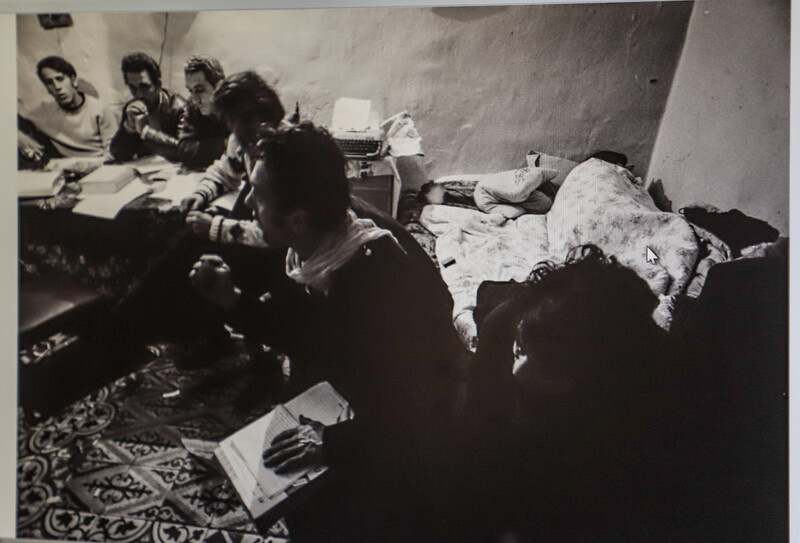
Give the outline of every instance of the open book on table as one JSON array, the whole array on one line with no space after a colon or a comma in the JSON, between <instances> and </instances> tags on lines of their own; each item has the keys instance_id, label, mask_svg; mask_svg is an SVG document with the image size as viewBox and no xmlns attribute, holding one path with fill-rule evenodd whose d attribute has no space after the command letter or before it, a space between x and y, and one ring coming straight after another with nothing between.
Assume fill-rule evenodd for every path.
<instances>
[{"instance_id":1,"label":"open book on table","mask_svg":"<svg viewBox=\"0 0 800 543\"><path fill-rule=\"evenodd\" d=\"M321 382L284 404L278 406L260 418L220 442L214 452L237 492L259 528L267 528L282 515L293 495L303 493L310 483L327 471L327 466L319 465L279 475L270 468L264 466L262 455L277 435L283 431L300 425L300 415L329 426L354 417L347 401L327 382Z\"/></svg>"}]
</instances>

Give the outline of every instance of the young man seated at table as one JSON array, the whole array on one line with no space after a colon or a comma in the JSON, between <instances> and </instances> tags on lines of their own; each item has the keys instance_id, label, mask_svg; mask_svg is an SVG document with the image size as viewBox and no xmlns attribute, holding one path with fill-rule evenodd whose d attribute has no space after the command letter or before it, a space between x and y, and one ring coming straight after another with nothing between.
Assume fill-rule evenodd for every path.
<instances>
[{"instance_id":1,"label":"young man seated at table","mask_svg":"<svg viewBox=\"0 0 800 543\"><path fill-rule=\"evenodd\" d=\"M53 99L43 102L26 115L19 119L18 144L20 155L30 163L39 164L46 162L46 158L69 157L102 157L110 159L109 145L117 127L117 121L109 107L97 99L80 91L78 87L76 70L72 64L59 56L47 56L37 63L37 75Z\"/></svg>"},{"instance_id":2,"label":"young man seated at table","mask_svg":"<svg viewBox=\"0 0 800 543\"><path fill-rule=\"evenodd\" d=\"M204 170L214 162L225 150L229 131L224 123L213 110L212 101L216 87L225 77L222 67L216 59L205 56L191 56L184 66L185 83L189 94L189 100L184 117L178 132L178 160L187 168L194 170Z\"/></svg>"},{"instance_id":3,"label":"young man seated at table","mask_svg":"<svg viewBox=\"0 0 800 543\"><path fill-rule=\"evenodd\" d=\"M208 204L224 193L235 192L240 194L240 200L247 184L243 144L253 140L253 130L262 125L276 126L282 121L285 111L276 93L262 78L251 70L231 75L221 82L213 95L212 106L215 115L220 119L230 132L224 153L207 168L197 190L182 201L181 208L187 214L187 226L200 237L209 241L264 247L261 235L241 201L237 201L230 217L207 212Z\"/></svg>"},{"instance_id":4,"label":"young man seated at table","mask_svg":"<svg viewBox=\"0 0 800 543\"><path fill-rule=\"evenodd\" d=\"M413 540L415 528L428 525L418 519L428 512L422 498L438 483L429 460L449 418L457 384L455 367L465 354L452 325L449 305L441 301L441 277L420 275L419 264L391 232L369 219L359 218L351 208L344 156L330 134L308 123L262 131L249 148L246 167L252 185L245 203L253 210L268 246L288 247L285 263L287 285L266 295L234 287L234 272L218 255L204 255L195 265L189 278L208 300L228 313L229 322L249 338L258 339L289 355L309 383L325 378L351 403L356 418L325 428L312 420L285 434L265 450L265 463L280 472L323 461L336 471L336 482L288 517L292 541L364 541Z\"/></svg>"},{"instance_id":5,"label":"young man seated at table","mask_svg":"<svg viewBox=\"0 0 800 543\"><path fill-rule=\"evenodd\" d=\"M134 98L123 106L121 124L111 143L111 154L117 161L129 161L140 157L157 154L172 161L179 160L178 147L179 149L178 131L185 115L186 104L184 98L161 86L161 71L156 61L144 53L138 52L124 56L121 66L124 80Z\"/></svg>"}]
</instances>

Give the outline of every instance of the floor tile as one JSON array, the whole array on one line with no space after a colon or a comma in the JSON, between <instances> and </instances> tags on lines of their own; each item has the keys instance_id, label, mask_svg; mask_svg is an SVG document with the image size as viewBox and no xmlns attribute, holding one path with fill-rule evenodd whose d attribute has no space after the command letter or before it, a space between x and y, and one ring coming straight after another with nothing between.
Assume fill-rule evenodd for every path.
<instances>
[{"instance_id":1,"label":"floor tile","mask_svg":"<svg viewBox=\"0 0 800 543\"><path fill-rule=\"evenodd\" d=\"M154 522L152 531L154 543L202 543L206 536L208 528L167 522Z\"/></svg>"},{"instance_id":2,"label":"floor tile","mask_svg":"<svg viewBox=\"0 0 800 543\"><path fill-rule=\"evenodd\" d=\"M170 488L148 473L129 465L114 465L114 466L96 471L74 478L67 483L67 488L77 497L80 502L92 512L99 514L119 516L126 511L133 509L141 509L147 506L161 503Z\"/></svg>"},{"instance_id":3,"label":"floor tile","mask_svg":"<svg viewBox=\"0 0 800 543\"><path fill-rule=\"evenodd\" d=\"M164 393L176 390L171 387L165 387L161 393L149 396L138 400L137 404L140 408L145 410L149 416L161 421L185 414L186 410L186 404L180 396L170 396L164 397Z\"/></svg>"},{"instance_id":4,"label":"floor tile","mask_svg":"<svg viewBox=\"0 0 800 543\"><path fill-rule=\"evenodd\" d=\"M46 513L51 506L50 501L54 498L55 494L53 487L49 485L41 483L36 483L19 490L17 497L17 523L18 527L22 527L27 526L35 522Z\"/></svg>"},{"instance_id":5,"label":"floor tile","mask_svg":"<svg viewBox=\"0 0 800 543\"><path fill-rule=\"evenodd\" d=\"M153 543L200 543L216 538L228 543L282 543L287 540L285 526L260 536L226 476L206 462L188 454L181 442L182 437L218 441L245 425L245 415L234 410L232 400L244 386L241 358L225 359L208 370L188 372L176 368L168 358L157 359L137 372L137 380L121 379L70 405L62 414L30 427L18 412L18 472L17 535L32 538ZM176 397L164 397L163 393L179 387L189 392ZM252 410L247 416L250 421L263 414L264 409Z\"/></svg>"},{"instance_id":6,"label":"floor tile","mask_svg":"<svg viewBox=\"0 0 800 543\"><path fill-rule=\"evenodd\" d=\"M98 515L91 513L77 511L68 509L55 508L48 511L43 524L43 530L46 537L50 538L89 541L95 525L98 519Z\"/></svg>"},{"instance_id":7,"label":"floor tile","mask_svg":"<svg viewBox=\"0 0 800 543\"><path fill-rule=\"evenodd\" d=\"M160 506L173 485L154 474L149 468L141 466L132 466L125 476L101 482L97 488L108 489L115 498L108 502L103 512L104 515L113 516L129 516L128 513L156 506Z\"/></svg>"},{"instance_id":8,"label":"floor tile","mask_svg":"<svg viewBox=\"0 0 800 543\"><path fill-rule=\"evenodd\" d=\"M177 434L166 427L149 425L145 427L118 432L99 440L99 446L130 463L146 463L149 457L161 457L169 453L179 445L179 439Z\"/></svg>"},{"instance_id":9,"label":"floor tile","mask_svg":"<svg viewBox=\"0 0 800 543\"><path fill-rule=\"evenodd\" d=\"M152 543L152 521L141 519L117 517L113 517L102 515L97 518L85 540L90 541L100 541L122 543L131 543L135 542L148 543Z\"/></svg>"},{"instance_id":10,"label":"floor tile","mask_svg":"<svg viewBox=\"0 0 800 543\"><path fill-rule=\"evenodd\" d=\"M129 401L124 403L118 410L115 420L109 426L107 431L112 433L122 431L128 429L133 429L159 422L156 418L151 416L148 412L133 401Z\"/></svg>"},{"instance_id":11,"label":"floor tile","mask_svg":"<svg viewBox=\"0 0 800 543\"><path fill-rule=\"evenodd\" d=\"M261 535L239 532L231 530L210 529L207 534L203 543L289 543L288 537L277 536L269 534Z\"/></svg>"},{"instance_id":12,"label":"floor tile","mask_svg":"<svg viewBox=\"0 0 800 543\"><path fill-rule=\"evenodd\" d=\"M219 441L234 432L237 428L232 426L228 421L224 420L217 414L209 411L198 413L189 416L183 416L182 418L169 421L169 425L177 431L183 437L195 439L199 439Z\"/></svg>"},{"instance_id":13,"label":"floor tile","mask_svg":"<svg viewBox=\"0 0 800 543\"><path fill-rule=\"evenodd\" d=\"M226 477L217 475L181 486L174 486L166 498L165 503L175 507L199 525L208 526L216 518L223 518L239 510L243 507Z\"/></svg>"},{"instance_id":14,"label":"floor tile","mask_svg":"<svg viewBox=\"0 0 800 543\"><path fill-rule=\"evenodd\" d=\"M148 505L138 509L131 509L126 515L131 518L143 519L158 522L166 522L191 526L196 526L196 520L174 505L165 498L161 503Z\"/></svg>"}]
</instances>

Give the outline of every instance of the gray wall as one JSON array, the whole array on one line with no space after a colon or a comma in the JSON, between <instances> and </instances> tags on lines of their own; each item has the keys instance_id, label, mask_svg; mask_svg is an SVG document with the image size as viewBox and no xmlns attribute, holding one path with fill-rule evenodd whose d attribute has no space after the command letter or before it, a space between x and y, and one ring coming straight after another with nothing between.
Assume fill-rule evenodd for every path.
<instances>
[{"instance_id":1,"label":"gray wall","mask_svg":"<svg viewBox=\"0 0 800 543\"><path fill-rule=\"evenodd\" d=\"M674 209L697 203L713 205L723 210L738 208L747 214L767 221L787 236L789 228L789 0L702 0L695 8L690 21L683 53L674 81L647 175L649 180L661 180Z\"/></svg>"},{"instance_id":2,"label":"gray wall","mask_svg":"<svg viewBox=\"0 0 800 543\"><path fill-rule=\"evenodd\" d=\"M408 109L422 136L426 156L405 165L404 180L412 186L427 178L460 173L483 173L523 166L526 151L533 149L578 159L599 148L624 151L640 172L646 171L682 46L692 6L684 2L453 8L400 8L181 13L163 14L73 14L74 27L44 32L33 15L18 17L18 77L22 112L46 97L32 67L45 54L62 54L74 63L77 69L109 101L120 103L128 97L119 72L119 59L127 52L141 49L158 59L163 44L163 79L166 87L183 92L182 62L193 52L217 56L229 73L254 67L269 76L287 106L299 101L303 116L323 124L330 123L334 101L341 96L370 99L384 117Z\"/></svg>"}]
</instances>

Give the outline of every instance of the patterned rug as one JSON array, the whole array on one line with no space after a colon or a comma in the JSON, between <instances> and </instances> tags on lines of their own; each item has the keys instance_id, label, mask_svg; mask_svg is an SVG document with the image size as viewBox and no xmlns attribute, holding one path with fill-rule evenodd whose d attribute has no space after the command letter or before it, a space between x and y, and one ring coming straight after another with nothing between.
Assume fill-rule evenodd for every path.
<instances>
[{"instance_id":1,"label":"patterned rug","mask_svg":"<svg viewBox=\"0 0 800 543\"><path fill-rule=\"evenodd\" d=\"M26 423L21 412L18 418L18 490L17 537L93 541L189 543L275 543L288 541L288 531L281 520L265 534L259 534L228 479L218 469L187 452L180 439L221 440L268 410L268 404L241 412L232 400L240 396L248 380L246 355L230 355L209 369L186 371L175 368L168 346L161 346L163 352L157 359L135 373L106 386L68 407L63 413L32 426Z\"/></svg>"}]
</instances>

